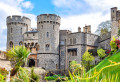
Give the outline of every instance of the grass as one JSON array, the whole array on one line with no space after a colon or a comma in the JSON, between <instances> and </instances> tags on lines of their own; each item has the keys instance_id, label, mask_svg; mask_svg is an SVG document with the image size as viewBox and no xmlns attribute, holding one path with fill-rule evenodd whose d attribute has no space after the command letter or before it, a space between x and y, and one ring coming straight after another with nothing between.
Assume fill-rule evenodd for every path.
<instances>
[{"instance_id":1,"label":"grass","mask_svg":"<svg viewBox=\"0 0 120 82\"><path fill-rule=\"evenodd\" d=\"M96 66L88 71L88 72L83 74L83 76L79 75L81 74L75 75L74 73L70 73L69 71L70 79L66 79L68 80L65 82L120 82L120 52L117 53L111 56L107 57L103 60Z\"/></svg>"},{"instance_id":2,"label":"grass","mask_svg":"<svg viewBox=\"0 0 120 82\"><path fill-rule=\"evenodd\" d=\"M120 61L120 52L117 53L109 57L107 57L96 66L92 69L90 71L89 70L87 74L89 74L93 75L95 70L97 73L99 71L103 68L107 66L113 65L119 63ZM120 75L120 65L117 66L109 67L104 71L104 73L108 73L109 72L111 74L119 73L117 74Z\"/></svg>"}]
</instances>

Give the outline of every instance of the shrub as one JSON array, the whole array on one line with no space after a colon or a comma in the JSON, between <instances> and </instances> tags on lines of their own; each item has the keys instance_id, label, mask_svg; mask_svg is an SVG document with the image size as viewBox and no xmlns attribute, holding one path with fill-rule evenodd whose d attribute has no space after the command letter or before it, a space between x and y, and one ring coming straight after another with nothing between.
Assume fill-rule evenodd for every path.
<instances>
[{"instance_id":1,"label":"shrub","mask_svg":"<svg viewBox=\"0 0 120 82\"><path fill-rule=\"evenodd\" d=\"M0 73L4 78L5 80L6 78L6 77L9 72L4 68L0 67Z\"/></svg>"},{"instance_id":2,"label":"shrub","mask_svg":"<svg viewBox=\"0 0 120 82\"><path fill-rule=\"evenodd\" d=\"M100 61L104 56L105 58L106 52L105 54L105 50L104 50L101 48L97 50L98 56L100 57Z\"/></svg>"},{"instance_id":3,"label":"shrub","mask_svg":"<svg viewBox=\"0 0 120 82\"><path fill-rule=\"evenodd\" d=\"M55 80L64 78L64 76L62 76L58 74L58 75L49 76L45 77L45 80Z\"/></svg>"},{"instance_id":4,"label":"shrub","mask_svg":"<svg viewBox=\"0 0 120 82\"><path fill-rule=\"evenodd\" d=\"M90 65L90 63L94 60L94 56L90 55L92 54L87 51L83 54L82 59L82 65L86 67L87 70L91 69L90 68L91 63Z\"/></svg>"}]
</instances>

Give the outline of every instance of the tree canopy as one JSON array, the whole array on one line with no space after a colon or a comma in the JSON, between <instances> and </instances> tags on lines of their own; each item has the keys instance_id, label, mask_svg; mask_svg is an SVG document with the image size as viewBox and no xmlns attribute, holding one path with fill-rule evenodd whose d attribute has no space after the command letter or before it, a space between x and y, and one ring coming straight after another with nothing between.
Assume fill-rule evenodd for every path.
<instances>
[{"instance_id":1,"label":"tree canopy","mask_svg":"<svg viewBox=\"0 0 120 82\"><path fill-rule=\"evenodd\" d=\"M96 31L95 32L96 34L101 35L102 35L111 31L112 26L112 22L109 20L108 20L104 22L101 22L98 26Z\"/></svg>"}]
</instances>

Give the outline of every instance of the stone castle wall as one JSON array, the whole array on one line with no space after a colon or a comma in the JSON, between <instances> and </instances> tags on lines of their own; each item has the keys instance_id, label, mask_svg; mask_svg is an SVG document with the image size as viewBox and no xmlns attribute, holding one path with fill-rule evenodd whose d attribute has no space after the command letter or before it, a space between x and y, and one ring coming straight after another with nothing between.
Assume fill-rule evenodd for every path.
<instances>
[{"instance_id":1,"label":"stone castle wall","mask_svg":"<svg viewBox=\"0 0 120 82\"><path fill-rule=\"evenodd\" d=\"M59 69L59 55L53 54L38 54L37 57L38 60L39 58L38 67L42 67L49 70L52 69L50 70Z\"/></svg>"}]
</instances>

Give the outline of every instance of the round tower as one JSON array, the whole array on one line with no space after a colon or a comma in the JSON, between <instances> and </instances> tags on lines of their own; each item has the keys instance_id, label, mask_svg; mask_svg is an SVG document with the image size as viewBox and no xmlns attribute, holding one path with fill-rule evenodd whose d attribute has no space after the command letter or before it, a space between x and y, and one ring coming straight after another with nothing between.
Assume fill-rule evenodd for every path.
<instances>
[{"instance_id":1,"label":"round tower","mask_svg":"<svg viewBox=\"0 0 120 82\"><path fill-rule=\"evenodd\" d=\"M29 31L31 26L31 20L28 18L23 16L22 18L22 16L14 15L12 16L8 16L6 21L7 23L7 49L9 49L13 47L14 46L18 45L22 45L23 43L23 38L24 40L23 35L26 31Z\"/></svg>"},{"instance_id":2,"label":"round tower","mask_svg":"<svg viewBox=\"0 0 120 82\"><path fill-rule=\"evenodd\" d=\"M38 38L38 42L40 46L38 53L38 57L39 61L38 66L43 67L47 69L54 69L58 68L59 58L59 36L60 20L61 20L60 16L58 16L54 14L42 14L38 16L37 17L37 22L38 36L39 40Z\"/></svg>"}]
</instances>

